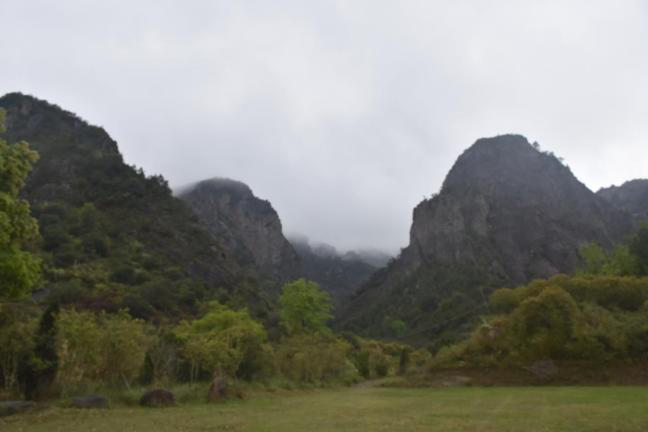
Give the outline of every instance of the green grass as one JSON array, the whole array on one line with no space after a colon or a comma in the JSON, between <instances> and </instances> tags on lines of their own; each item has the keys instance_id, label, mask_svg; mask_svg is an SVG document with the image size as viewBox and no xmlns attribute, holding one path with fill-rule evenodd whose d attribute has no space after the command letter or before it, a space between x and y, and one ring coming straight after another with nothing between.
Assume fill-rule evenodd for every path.
<instances>
[{"instance_id":1,"label":"green grass","mask_svg":"<svg viewBox=\"0 0 648 432\"><path fill-rule=\"evenodd\" d=\"M31 431L92 431L96 432L133 431L175 432L180 431L296 431L305 432L328 431L406 431L570 431L648 431L648 388L636 387L536 387L532 388L464 388L408 389L362 388L304 391L278 395L258 395L246 401L239 401L218 405L192 404L166 409L147 409L136 407L119 407L106 410L82 410L55 408L24 415L0 419L0 429L4 432Z\"/></svg>"}]
</instances>

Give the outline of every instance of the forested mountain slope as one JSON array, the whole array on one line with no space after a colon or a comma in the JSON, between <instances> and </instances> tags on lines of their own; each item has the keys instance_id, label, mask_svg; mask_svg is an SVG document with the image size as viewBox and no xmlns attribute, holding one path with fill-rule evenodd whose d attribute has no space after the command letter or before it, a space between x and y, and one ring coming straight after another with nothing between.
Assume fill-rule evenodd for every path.
<instances>
[{"instance_id":1,"label":"forested mountain slope","mask_svg":"<svg viewBox=\"0 0 648 432\"><path fill-rule=\"evenodd\" d=\"M39 224L42 237L40 253L45 263L45 276L38 295L97 309L115 309L126 307L136 316L161 319L193 311L201 300L214 296L261 310L265 308L262 292L258 292L225 243L208 235L206 229L186 204L173 196L164 178L160 176L147 176L140 170L125 163L115 141L101 128L89 124L77 116L45 101L13 92L0 98L0 106L7 112L5 137L11 142L25 140L41 155L28 180L24 193Z\"/></svg>"}]
</instances>

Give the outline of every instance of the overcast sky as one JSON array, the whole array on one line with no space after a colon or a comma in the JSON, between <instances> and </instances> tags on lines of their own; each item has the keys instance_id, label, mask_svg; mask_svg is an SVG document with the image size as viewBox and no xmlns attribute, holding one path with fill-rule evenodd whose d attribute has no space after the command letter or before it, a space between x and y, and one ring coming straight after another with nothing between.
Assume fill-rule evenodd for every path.
<instances>
[{"instance_id":1,"label":"overcast sky","mask_svg":"<svg viewBox=\"0 0 648 432\"><path fill-rule=\"evenodd\" d=\"M405 1L351 0L178 1L0 0L0 93L19 91L51 101L106 129L118 143L128 163L143 167L148 174L162 173L175 188L207 177L224 176L247 182L257 196L270 200L282 219L284 231L301 233L341 248L373 247L394 252L407 244L413 206L437 190L458 155L479 137L519 132L562 157L580 179L592 189L648 175L648 2L615 0L601 1Z\"/></svg>"}]
</instances>

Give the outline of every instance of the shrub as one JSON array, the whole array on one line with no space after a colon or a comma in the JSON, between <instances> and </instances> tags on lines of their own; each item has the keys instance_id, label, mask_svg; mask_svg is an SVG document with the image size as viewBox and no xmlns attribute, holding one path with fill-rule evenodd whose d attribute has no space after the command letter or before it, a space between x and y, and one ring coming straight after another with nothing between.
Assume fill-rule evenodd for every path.
<instances>
[{"instance_id":1,"label":"shrub","mask_svg":"<svg viewBox=\"0 0 648 432\"><path fill-rule=\"evenodd\" d=\"M4 305L0 304L0 381L5 392L15 394L19 393L18 382L18 374L20 363L28 360L31 354L34 344L37 325L37 320L25 315L24 308L16 307L12 305Z\"/></svg>"},{"instance_id":2,"label":"shrub","mask_svg":"<svg viewBox=\"0 0 648 432\"><path fill-rule=\"evenodd\" d=\"M254 361L257 356L263 357L267 350L264 346L267 335L262 325L252 319L246 310L233 311L217 302L211 302L209 311L201 318L190 322L184 321L176 328L175 333L182 345L181 352L183 356L191 365L191 380L196 379L201 370L231 377L253 376L256 371L262 369L264 365L259 365Z\"/></svg>"},{"instance_id":3,"label":"shrub","mask_svg":"<svg viewBox=\"0 0 648 432\"><path fill-rule=\"evenodd\" d=\"M326 324L332 317L331 311L332 306L329 294L321 290L318 284L314 282L302 279L283 285L282 293L279 299L281 322L288 334L325 332L329 330Z\"/></svg>"},{"instance_id":4,"label":"shrub","mask_svg":"<svg viewBox=\"0 0 648 432\"><path fill-rule=\"evenodd\" d=\"M57 376L57 381L64 393L94 385L100 382L115 385L122 383L128 386L138 375L144 363L145 357L152 340L148 328L143 321L131 318L125 310L112 315L103 312L98 316L90 312L67 309L60 312L56 322L57 331L56 342L59 365Z\"/></svg>"},{"instance_id":5,"label":"shrub","mask_svg":"<svg viewBox=\"0 0 648 432\"><path fill-rule=\"evenodd\" d=\"M301 334L286 338L277 346L276 355L278 368L282 375L290 379L305 382L312 382L332 380L341 378L355 370L346 358L351 346L345 341L331 335L316 334L312 335Z\"/></svg>"}]
</instances>

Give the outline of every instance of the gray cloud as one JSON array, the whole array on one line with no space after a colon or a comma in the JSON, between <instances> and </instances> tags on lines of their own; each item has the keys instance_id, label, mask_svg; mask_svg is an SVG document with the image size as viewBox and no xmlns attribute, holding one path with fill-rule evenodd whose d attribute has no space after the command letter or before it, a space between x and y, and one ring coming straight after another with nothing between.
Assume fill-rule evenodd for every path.
<instances>
[{"instance_id":1,"label":"gray cloud","mask_svg":"<svg viewBox=\"0 0 648 432\"><path fill-rule=\"evenodd\" d=\"M2 22L0 92L21 91L52 101L105 128L118 141L127 161L153 173L162 173L175 187L212 176L228 176L248 183L257 195L270 200L282 217L285 229L331 243L340 248L375 247L393 251L407 243L412 208L424 197L436 192L458 154L477 138L510 132L521 133L564 158L576 175L592 189L646 175L648 125L648 10L642 1L308 1L156 1L0 0Z\"/></svg>"}]
</instances>

